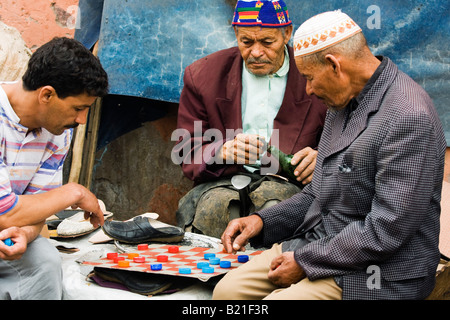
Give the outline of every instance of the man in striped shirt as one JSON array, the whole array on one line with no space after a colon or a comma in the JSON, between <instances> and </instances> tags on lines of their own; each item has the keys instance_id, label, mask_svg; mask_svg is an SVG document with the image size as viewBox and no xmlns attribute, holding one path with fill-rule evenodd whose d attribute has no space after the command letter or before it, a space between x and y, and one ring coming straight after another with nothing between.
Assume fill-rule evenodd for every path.
<instances>
[{"instance_id":1,"label":"man in striped shirt","mask_svg":"<svg viewBox=\"0 0 450 320\"><path fill-rule=\"evenodd\" d=\"M21 81L9 83L0 83L0 240L10 239L15 243L11 247L0 242L0 299L60 299L62 295L62 276L60 260L57 250L44 238L39 235L46 218L70 206L81 208L94 226L103 224L103 213L95 196L83 186L73 183L62 185L62 167L70 146L73 128L86 122L89 108L97 98L107 94L108 82L107 75L97 58L78 41L66 38L56 38L37 49L30 59L27 70Z\"/></svg>"}]
</instances>

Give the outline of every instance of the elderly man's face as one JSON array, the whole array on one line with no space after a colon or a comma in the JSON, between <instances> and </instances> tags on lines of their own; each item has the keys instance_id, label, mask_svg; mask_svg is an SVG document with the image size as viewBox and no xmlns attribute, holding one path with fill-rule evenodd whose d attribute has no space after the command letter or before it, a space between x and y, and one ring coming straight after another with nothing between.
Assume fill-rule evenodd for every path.
<instances>
[{"instance_id":1,"label":"elderly man's face","mask_svg":"<svg viewBox=\"0 0 450 320\"><path fill-rule=\"evenodd\" d=\"M255 75L262 76L276 73L280 69L283 64L285 55L284 49L291 37L292 33L292 26L288 26L285 30L284 34L279 28L243 27L239 27L235 29L236 36L239 49L249 71Z\"/></svg>"},{"instance_id":2,"label":"elderly man's face","mask_svg":"<svg viewBox=\"0 0 450 320\"><path fill-rule=\"evenodd\" d=\"M295 59L298 70L306 79L306 93L309 95L314 95L320 99L326 106L333 110L339 110L345 108L345 107L351 99L349 83L346 78L342 73L336 73L335 69L331 63L323 64L325 65L317 64L305 63L303 58L297 56Z\"/></svg>"}]
</instances>

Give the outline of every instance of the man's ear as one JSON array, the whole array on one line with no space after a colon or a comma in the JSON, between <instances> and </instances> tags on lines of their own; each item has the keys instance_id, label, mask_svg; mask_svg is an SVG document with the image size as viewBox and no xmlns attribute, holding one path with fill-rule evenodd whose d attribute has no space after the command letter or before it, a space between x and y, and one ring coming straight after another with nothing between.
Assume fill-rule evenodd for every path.
<instances>
[{"instance_id":1,"label":"man's ear","mask_svg":"<svg viewBox=\"0 0 450 320\"><path fill-rule=\"evenodd\" d=\"M327 54L325 57L325 59L326 61L335 73L338 74L341 72L341 65L339 59L335 56L331 54Z\"/></svg>"},{"instance_id":2,"label":"man's ear","mask_svg":"<svg viewBox=\"0 0 450 320\"><path fill-rule=\"evenodd\" d=\"M40 103L49 103L53 97L57 96L55 89L51 86L44 86L39 89L39 93L38 98Z\"/></svg>"},{"instance_id":3,"label":"man's ear","mask_svg":"<svg viewBox=\"0 0 450 320\"><path fill-rule=\"evenodd\" d=\"M290 26L286 27L285 32L285 38L284 40L286 46L289 42L292 36L293 31L293 27L292 25L288 25Z\"/></svg>"},{"instance_id":4,"label":"man's ear","mask_svg":"<svg viewBox=\"0 0 450 320\"><path fill-rule=\"evenodd\" d=\"M236 39L238 36L238 27L236 26L234 26L233 29L235 33Z\"/></svg>"}]
</instances>

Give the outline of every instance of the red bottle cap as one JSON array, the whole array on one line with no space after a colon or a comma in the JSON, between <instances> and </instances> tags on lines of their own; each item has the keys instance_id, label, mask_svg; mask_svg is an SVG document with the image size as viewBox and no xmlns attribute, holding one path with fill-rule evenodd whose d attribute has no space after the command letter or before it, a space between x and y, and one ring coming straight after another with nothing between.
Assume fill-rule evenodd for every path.
<instances>
[{"instance_id":1,"label":"red bottle cap","mask_svg":"<svg viewBox=\"0 0 450 320\"><path fill-rule=\"evenodd\" d=\"M171 253L178 253L179 251L179 247L175 246L171 246L168 248L168 252Z\"/></svg>"},{"instance_id":2,"label":"red bottle cap","mask_svg":"<svg viewBox=\"0 0 450 320\"><path fill-rule=\"evenodd\" d=\"M168 256L166 255L161 255L157 256L157 261L160 262L167 262L168 260Z\"/></svg>"},{"instance_id":3,"label":"red bottle cap","mask_svg":"<svg viewBox=\"0 0 450 320\"><path fill-rule=\"evenodd\" d=\"M137 263L141 263L145 262L145 257L138 256L140 257L135 257L134 256L133 261Z\"/></svg>"},{"instance_id":4,"label":"red bottle cap","mask_svg":"<svg viewBox=\"0 0 450 320\"><path fill-rule=\"evenodd\" d=\"M114 252L112 253L107 253L107 259L113 260L114 258L118 257L118 253Z\"/></svg>"},{"instance_id":5,"label":"red bottle cap","mask_svg":"<svg viewBox=\"0 0 450 320\"><path fill-rule=\"evenodd\" d=\"M137 249L142 251L143 250L147 250L148 248L148 244L139 244L137 247Z\"/></svg>"},{"instance_id":6,"label":"red bottle cap","mask_svg":"<svg viewBox=\"0 0 450 320\"><path fill-rule=\"evenodd\" d=\"M119 257L116 257L113 259L114 263L118 263L120 261L125 260L125 257L121 256L117 256Z\"/></svg>"}]
</instances>

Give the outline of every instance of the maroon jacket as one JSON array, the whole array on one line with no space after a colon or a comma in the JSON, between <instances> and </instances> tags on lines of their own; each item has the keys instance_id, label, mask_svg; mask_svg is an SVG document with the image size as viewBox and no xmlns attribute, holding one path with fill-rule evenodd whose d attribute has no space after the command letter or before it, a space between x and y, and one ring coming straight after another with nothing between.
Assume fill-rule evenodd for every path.
<instances>
[{"instance_id":1,"label":"maroon jacket","mask_svg":"<svg viewBox=\"0 0 450 320\"><path fill-rule=\"evenodd\" d=\"M207 164L226 140L235 138L226 136L226 129L242 130L241 100L242 86L241 78L243 65L243 60L237 46L214 53L195 62L186 68L184 76L184 87L181 94L178 115L178 127L183 134L178 135L179 140L172 153L183 160L182 167L185 176L192 180L197 184L244 170L241 165L213 165ZM314 96L308 96L305 91L306 81L300 74L295 65L293 49L289 47L290 61L290 69L285 94L282 105L274 121L274 130L279 128L279 148L286 153L292 154L306 147L317 148L323 126L327 108ZM217 129L222 133L222 137L215 137L218 141L210 141L203 136L208 129ZM202 131L194 133L194 121L202 121L197 123L197 131Z\"/></svg>"}]
</instances>

